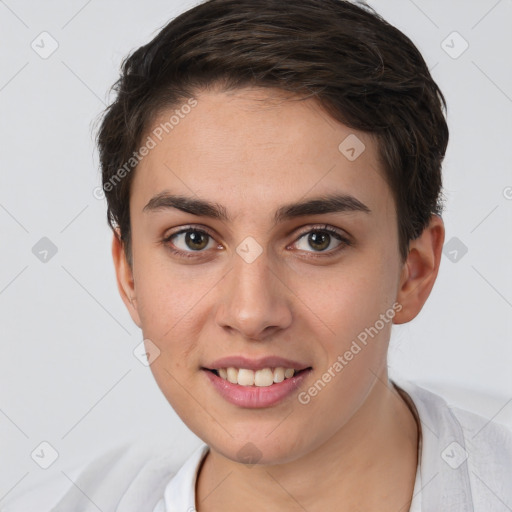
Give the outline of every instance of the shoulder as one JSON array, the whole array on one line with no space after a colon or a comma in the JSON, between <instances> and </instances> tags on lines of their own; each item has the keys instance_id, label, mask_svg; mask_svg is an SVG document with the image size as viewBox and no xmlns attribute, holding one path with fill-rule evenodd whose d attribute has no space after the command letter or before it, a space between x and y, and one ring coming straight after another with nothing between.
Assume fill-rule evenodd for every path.
<instances>
[{"instance_id":1,"label":"shoulder","mask_svg":"<svg viewBox=\"0 0 512 512\"><path fill-rule=\"evenodd\" d=\"M56 473L31 489L18 494L14 493L0 505L0 512L68 512L72 510L86 511L99 509L105 512L118 510L121 504L130 503L129 511L147 509L152 499L157 502L166 485L181 464L182 460L176 460L172 447L161 442L152 442L137 440L123 443L98 453L91 459Z\"/></svg>"},{"instance_id":2,"label":"shoulder","mask_svg":"<svg viewBox=\"0 0 512 512\"><path fill-rule=\"evenodd\" d=\"M509 403L495 398L495 416L487 417L450 402L438 394L407 381L394 382L410 396L417 410L421 423L423 443L422 456L422 470L427 478L436 477L437 482L428 485L440 495L450 495L470 500L475 511L484 510L488 512L501 509L503 503L512 504L512 430L508 425L496 422L499 412ZM482 400L493 398L468 390L467 394L474 393L470 402L476 406L476 410L489 410L489 407L481 408ZM446 395L450 396L450 390L446 389ZM435 475L442 476L439 480Z\"/></svg>"},{"instance_id":3,"label":"shoulder","mask_svg":"<svg viewBox=\"0 0 512 512\"><path fill-rule=\"evenodd\" d=\"M459 424L463 434L463 447L453 446L461 453L454 452L467 466L467 472L470 484L474 510L490 512L497 510L504 510L504 504L507 508L512 505L512 429L505 425L498 423L492 418L487 418L455 406L449 406L449 410ZM449 454L445 451L445 457Z\"/></svg>"},{"instance_id":4,"label":"shoulder","mask_svg":"<svg viewBox=\"0 0 512 512\"><path fill-rule=\"evenodd\" d=\"M452 413L460 425L463 432L465 445L461 455L465 457L474 501L475 510L495 510L494 506L501 507L505 504L512 506L512 429L504 425L483 417L472 412L455 407L449 407Z\"/></svg>"},{"instance_id":5,"label":"shoulder","mask_svg":"<svg viewBox=\"0 0 512 512\"><path fill-rule=\"evenodd\" d=\"M450 403L442 396L416 384L400 382L399 386L406 390L418 409L421 419L436 430L453 431L460 431L466 447L468 451L478 450L478 453L484 452L500 461L509 463L509 469L512 462L512 427L497 421L498 413L505 407L496 396L496 414L490 418L479 413L481 401L491 399L490 395L477 396L477 391L467 390L467 394L472 394L474 398L472 402L474 410L469 410L461 406L455 401L451 400ZM446 395L450 394L448 389Z\"/></svg>"}]
</instances>

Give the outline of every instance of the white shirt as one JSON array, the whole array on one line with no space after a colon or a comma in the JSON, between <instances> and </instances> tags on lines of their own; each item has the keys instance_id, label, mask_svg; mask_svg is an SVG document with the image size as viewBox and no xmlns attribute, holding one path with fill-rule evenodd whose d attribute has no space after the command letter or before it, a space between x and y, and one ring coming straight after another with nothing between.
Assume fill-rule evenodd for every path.
<instances>
[{"instance_id":1,"label":"white shirt","mask_svg":"<svg viewBox=\"0 0 512 512\"><path fill-rule=\"evenodd\" d=\"M166 487L164 495L159 501L157 505L152 512L196 512L195 505L195 483L198 469L202 460L206 455L208 451L208 445L202 445L192 455L169 483ZM420 472L418 468L413 494L414 496L409 512L421 512L421 481Z\"/></svg>"},{"instance_id":2,"label":"white shirt","mask_svg":"<svg viewBox=\"0 0 512 512\"><path fill-rule=\"evenodd\" d=\"M512 512L512 431L506 427L464 410L448 405L443 398L410 382L391 379L403 392L404 399L412 401L421 423L421 436L419 448L419 461L410 512ZM119 446L103 454L85 467L72 482L62 476L60 487L55 485L36 488L31 492L0 502L0 512L113 512L195 512L195 484L198 468L209 447L204 444L198 447L179 469L170 447L162 447L150 453L139 444Z\"/></svg>"}]
</instances>

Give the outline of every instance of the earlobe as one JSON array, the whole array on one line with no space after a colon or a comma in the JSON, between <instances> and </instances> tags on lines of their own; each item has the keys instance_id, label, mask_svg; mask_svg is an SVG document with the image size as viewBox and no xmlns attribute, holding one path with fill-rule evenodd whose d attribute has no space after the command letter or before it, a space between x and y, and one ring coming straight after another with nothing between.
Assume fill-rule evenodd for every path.
<instances>
[{"instance_id":1,"label":"earlobe","mask_svg":"<svg viewBox=\"0 0 512 512\"><path fill-rule=\"evenodd\" d=\"M439 216L433 214L429 224L418 238L410 242L408 256L402 270L397 298L397 302L401 304L403 308L394 316L394 324L400 324L408 322L418 315L430 294L438 274L444 240L445 232L443 221Z\"/></svg>"},{"instance_id":2,"label":"earlobe","mask_svg":"<svg viewBox=\"0 0 512 512\"><path fill-rule=\"evenodd\" d=\"M116 275L116 279L119 292L122 299L129 312L132 319L139 328L141 328L141 322L137 307L134 278L132 270L126 258L124 247L119 235L119 231L117 231L113 234L112 247L112 254Z\"/></svg>"}]
</instances>

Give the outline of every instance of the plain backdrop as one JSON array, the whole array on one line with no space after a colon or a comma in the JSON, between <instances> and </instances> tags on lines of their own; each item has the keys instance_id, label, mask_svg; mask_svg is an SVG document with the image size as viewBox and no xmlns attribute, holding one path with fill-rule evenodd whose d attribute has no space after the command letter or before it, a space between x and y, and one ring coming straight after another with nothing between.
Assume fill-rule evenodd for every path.
<instances>
[{"instance_id":1,"label":"plain backdrop","mask_svg":"<svg viewBox=\"0 0 512 512\"><path fill-rule=\"evenodd\" d=\"M108 90L117 77L121 60L129 51L149 41L165 23L197 2L174 0L127 1L123 0L0 0L0 226L1 240L0 291L1 339L0 378L0 500L14 489L16 493L51 474L81 462L124 440L161 438L171 443L182 461L200 441L184 426L163 397L150 372L133 354L143 335L132 322L118 294L110 252L111 234L106 222L106 203L92 194L100 183L93 124L108 100ZM512 48L512 0L374 0L371 5L417 44L447 99L450 142L444 166L446 245L438 281L425 308L412 323L394 328L389 354L390 375L415 381L445 396L449 401L477 411L495 421L512 424L512 239L512 78L510 55ZM37 453L58 453L58 459L46 470L39 467Z\"/></svg>"}]
</instances>

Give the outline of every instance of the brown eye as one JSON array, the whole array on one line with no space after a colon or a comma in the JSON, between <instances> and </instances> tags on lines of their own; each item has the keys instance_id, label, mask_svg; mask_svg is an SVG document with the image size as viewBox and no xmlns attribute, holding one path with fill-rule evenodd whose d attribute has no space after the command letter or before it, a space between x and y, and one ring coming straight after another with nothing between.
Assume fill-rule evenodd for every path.
<instances>
[{"instance_id":1,"label":"brown eye","mask_svg":"<svg viewBox=\"0 0 512 512\"><path fill-rule=\"evenodd\" d=\"M199 231L189 231L185 233L185 240L184 238L185 243L190 249L197 250L202 250L207 246L209 237L207 234Z\"/></svg>"},{"instance_id":2,"label":"brown eye","mask_svg":"<svg viewBox=\"0 0 512 512\"><path fill-rule=\"evenodd\" d=\"M352 244L350 239L342 232L327 225L310 229L302 234L293 245L300 250L311 253L312 256L325 257L337 254L345 248Z\"/></svg>"},{"instance_id":3,"label":"brown eye","mask_svg":"<svg viewBox=\"0 0 512 512\"><path fill-rule=\"evenodd\" d=\"M170 235L164 241L165 243L169 243L173 246L180 252L190 253L191 252L203 252L204 249L211 248L212 245L216 245L213 242L213 238L206 232L202 230L192 229L189 228Z\"/></svg>"},{"instance_id":4,"label":"brown eye","mask_svg":"<svg viewBox=\"0 0 512 512\"><path fill-rule=\"evenodd\" d=\"M309 245L317 250L323 251L328 248L331 240L331 235L326 233L318 232L313 232L308 235L308 241Z\"/></svg>"}]
</instances>

